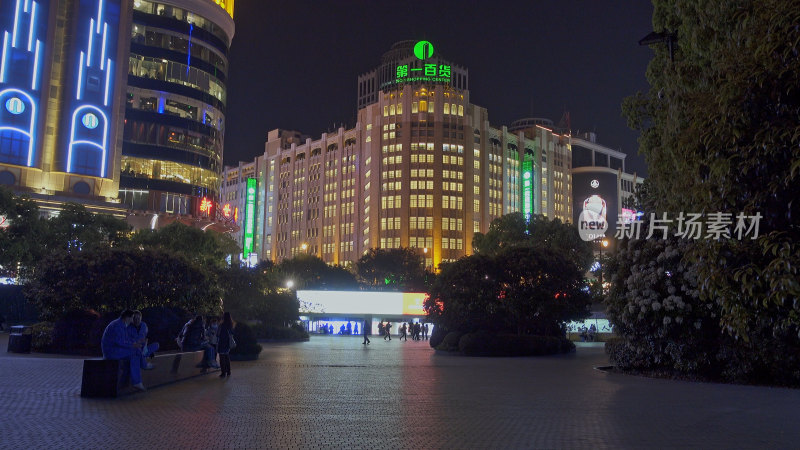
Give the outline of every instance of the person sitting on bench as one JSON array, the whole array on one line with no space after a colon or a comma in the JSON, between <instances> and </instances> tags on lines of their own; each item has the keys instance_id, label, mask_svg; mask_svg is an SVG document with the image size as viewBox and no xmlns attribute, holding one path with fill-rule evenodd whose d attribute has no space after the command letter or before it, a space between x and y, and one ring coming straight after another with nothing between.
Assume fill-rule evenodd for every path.
<instances>
[{"instance_id":1,"label":"person sitting on bench","mask_svg":"<svg viewBox=\"0 0 800 450\"><path fill-rule=\"evenodd\" d=\"M142 354L141 350L142 344L134 342L129 334L128 327L132 324L134 312L129 309L125 309L121 314L119 318L112 321L105 329L102 337L101 344L104 359L125 361L130 366L130 377L133 387L142 391L146 390L142 383L141 372L141 368Z\"/></svg>"},{"instance_id":2,"label":"person sitting on bench","mask_svg":"<svg viewBox=\"0 0 800 450\"><path fill-rule=\"evenodd\" d=\"M142 313L135 309L133 316L133 320L131 325L127 329L132 341L142 345L142 355L141 368L148 370L153 368L153 365L144 358L148 357L152 358L155 352L159 350L159 345L157 342L149 344L147 339L148 329L146 323L142 322Z\"/></svg>"}]
</instances>

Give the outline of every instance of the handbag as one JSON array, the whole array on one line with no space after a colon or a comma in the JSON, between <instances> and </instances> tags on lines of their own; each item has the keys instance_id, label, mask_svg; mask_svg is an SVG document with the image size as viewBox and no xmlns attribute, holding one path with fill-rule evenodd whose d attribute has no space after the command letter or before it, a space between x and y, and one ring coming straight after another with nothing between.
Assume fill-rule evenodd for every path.
<instances>
[{"instance_id":1,"label":"handbag","mask_svg":"<svg viewBox=\"0 0 800 450\"><path fill-rule=\"evenodd\" d=\"M232 350L236 348L237 344L232 333L229 333L229 348Z\"/></svg>"}]
</instances>

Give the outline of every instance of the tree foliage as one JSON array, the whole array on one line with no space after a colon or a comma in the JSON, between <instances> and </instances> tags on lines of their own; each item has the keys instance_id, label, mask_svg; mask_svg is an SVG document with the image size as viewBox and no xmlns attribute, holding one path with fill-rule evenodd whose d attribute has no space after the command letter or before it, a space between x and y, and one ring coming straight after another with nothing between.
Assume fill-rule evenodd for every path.
<instances>
[{"instance_id":1,"label":"tree foliage","mask_svg":"<svg viewBox=\"0 0 800 450\"><path fill-rule=\"evenodd\" d=\"M743 362L742 366L767 367L774 373L798 373L797 360L787 360L779 349L800 348L800 278L797 271L800 264L800 225L796 203L800 160L800 28L800 2L779 0L717 2L710 0L655 0L653 22L655 30L676 33L677 43L672 61L665 45L652 46L656 54L646 71L651 90L626 99L622 107L631 127L641 131L640 148L650 166L647 200L653 211L668 212L675 217L680 211L703 213L720 212L762 216L758 239L698 240L685 249L685 259L697 269L699 297L717 310L720 331L734 338L735 344L726 350Z\"/></svg>"},{"instance_id":2,"label":"tree foliage","mask_svg":"<svg viewBox=\"0 0 800 450\"><path fill-rule=\"evenodd\" d=\"M33 201L23 196L16 196L6 187L0 185L0 215L8 226L0 229L0 276L17 276L24 280L31 276L37 263L42 260L48 252L44 244L47 240L47 222L40 218L39 209Z\"/></svg>"},{"instance_id":3,"label":"tree foliage","mask_svg":"<svg viewBox=\"0 0 800 450\"><path fill-rule=\"evenodd\" d=\"M141 248L156 248L180 254L204 266L221 268L225 266L226 257L239 251L238 246L235 241L228 236L214 232L208 232L176 222L157 230L141 230L134 234L130 241L130 245Z\"/></svg>"},{"instance_id":4,"label":"tree foliage","mask_svg":"<svg viewBox=\"0 0 800 450\"><path fill-rule=\"evenodd\" d=\"M498 333L516 333L520 335L539 335L562 336L564 322L588 317L589 296L584 290L583 271L568 258L546 247L532 246L504 247L504 249L492 255L476 254L443 266L441 274L437 277L430 289L424 307L432 321L450 331L467 332L484 331Z\"/></svg>"},{"instance_id":5,"label":"tree foliage","mask_svg":"<svg viewBox=\"0 0 800 450\"><path fill-rule=\"evenodd\" d=\"M276 285L285 285L290 279L294 284L294 289L344 290L357 288L358 284L354 274L342 266L330 266L316 255L299 254L293 258L281 261L273 270Z\"/></svg>"},{"instance_id":6,"label":"tree foliage","mask_svg":"<svg viewBox=\"0 0 800 450\"><path fill-rule=\"evenodd\" d=\"M397 248L395 249L371 249L359 259L356 265L357 276L360 282L372 289L383 290L410 291L424 289L426 277L424 266L424 260L418 249L408 248Z\"/></svg>"},{"instance_id":7,"label":"tree foliage","mask_svg":"<svg viewBox=\"0 0 800 450\"><path fill-rule=\"evenodd\" d=\"M97 248L88 250L54 253L44 261L36 276L25 288L26 296L38 306L44 319L48 320L59 317L73 309L91 309L100 313L117 312L125 308L140 309L161 306L178 306L189 311L204 313L219 313L221 294L213 273L179 255L150 249L108 248Z\"/></svg>"}]
</instances>

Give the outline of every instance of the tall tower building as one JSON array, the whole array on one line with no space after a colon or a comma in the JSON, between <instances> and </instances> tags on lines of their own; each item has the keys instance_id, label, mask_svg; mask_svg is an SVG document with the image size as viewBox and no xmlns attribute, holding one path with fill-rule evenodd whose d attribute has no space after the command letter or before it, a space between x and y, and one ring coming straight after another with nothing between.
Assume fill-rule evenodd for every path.
<instances>
[{"instance_id":1,"label":"tall tower building","mask_svg":"<svg viewBox=\"0 0 800 450\"><path fill-rule=\"evenodd\" d=\"M130 46L119 196L122 203L140 215L128 220L136 226L158 226L159 218L180 216L213 221L217 214L215 201L220 189L225 123L228 52L234 33L233 0L176 0L158 1L134 0Z\"/></svg>"},{"instance_id":2,"label":"tall tower building","mask_svg":"<svg viewBox=\"0 0 800 450\"><path fill-rule=\"evenodd\" d=\"M115 203L118 187L125 78L131 17L130 0L7 0L0 3L0 38L2 45L0 64L0 184L9 186L17 192L30 194L44 211L56 211L64 201L79 201L91 210L124 216L124 209Z\"/></svg>"},{"instance_id":3,"label":"tall tower building","mask_svg":"<svg viewBox=\"0 0 800 450\"><path fill-rule=\"evenodd\" d=\"M303 253L316 254L329 263L350 265L371 248L415 247L430 268L471 253L474 232L487 232L492 219L517 211L570 221L572 214L571 177L571 156L569 136L553 132L552 122L524 124L514 131L490 125L487 109L471 103L467 69L441 58L431 42L399 41L384 55L378 68L358 77L358 121L354 127L322 135L319 139L304 138L299 132L270 131L263 156L257 162L267 186L262 190L265 215L261 227L259 258L276 261ZM245 189L238 167L226 171L226 201L235 201Z\"/></svg>"}]
</instances>

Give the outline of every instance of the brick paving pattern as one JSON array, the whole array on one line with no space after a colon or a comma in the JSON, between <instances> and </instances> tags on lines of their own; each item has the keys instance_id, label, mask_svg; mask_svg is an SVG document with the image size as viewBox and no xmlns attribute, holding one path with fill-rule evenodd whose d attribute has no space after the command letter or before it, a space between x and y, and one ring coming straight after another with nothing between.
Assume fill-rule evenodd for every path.
<instances>
[{"instance_id":1,"label":"brick paving pattern","mask_svg":"<svg viewBox=\"0 0 800 450\"><path fill-rule=\"evenodd\" d=\"M81 359L6 354L6 334L0 340L0 448L163 448L167 449L202 448L594 448L797 448L800 437L800 390L660 380L600 372L592 367L609 364L601 346L587 344L572 355L537 358L468 358L437 354L424 342L375 339L366 349L358 337L315 336L307 343L268 344L257 362L233 362L231 378L223 380L212 374L118 399L84 399L80 397Z\"/></svg>"}]
</instances>

